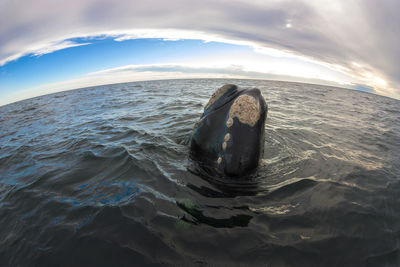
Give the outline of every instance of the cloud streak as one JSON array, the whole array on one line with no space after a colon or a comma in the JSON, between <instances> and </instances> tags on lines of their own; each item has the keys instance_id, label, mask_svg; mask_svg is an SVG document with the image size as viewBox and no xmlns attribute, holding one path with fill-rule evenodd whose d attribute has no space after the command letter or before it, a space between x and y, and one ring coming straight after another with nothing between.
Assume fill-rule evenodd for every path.
<instances>
[{"instance_id":1,"label":"cloud streak","mask_svg":"<svg viewBox=\"0 0 400 267\"><path fill-rule=\"evenodd\" d=\"M175 73L174 78L178 72L183 78L195 78L204 77L211 78L209 77L224 78L229 77L233 78L256 79L282 80L291 81L298 81L308 83L321 83L326 85L339 86L341 85L339 81L326 79L319 79L311 77L295 76L292 75L264 72L260 70L249 70L247 66L236 64L237 65L229 64L230 65L222 64L153 64L149 65L131 65L103 70L87 74L87 77L112 77L115 79L122 77L131 77L143 73L151 73L157 77L160 73L164 74L167 73Z\"/></svg>"},{"instance_id":2,"label":"cloud streak","mask_svg":"<svg viewBox=\"0 0 400 267\"><path fill-rule=\"evenodd\" d=\"M0 1L0 64L4 64L23 55L53 51L67 47L70 39L77 37L87 37L90 43L90 36L115 36L116 40L122 41L130 38L153 37L172 39L190 38L208 40L218 40L233 43L251 45L258 52L275 53L279 56L295 56L318 63L350 76L361 83L374 88L377 93L393 97L400 98L399 88L400 82L400 13L400 2L395 0L352 0L326 1L312 0L290 1L283 0L261 1L216 1L206 0L202 1L186 0L157 1L153 0L141 1L106 1L84 0L76 4L59 0L49 0L29 1Z\"/></svg>"},{"instance_id":3,"label":"cloud streak","mask_svg":"<svg viewBox=\"0 0 400 267\"><path fill-rule=\"evenodd\" d=\"M91 43L76 43L68 40L64 40L64 41L53 43L39 48L33 49L30 53L34 55L35 56L43 56L41 55L52 53L52 52L68 48L86 45L88 45Z\"/></svg>"},{"instance_id":4,"label":"cloud streak","mask_svg":"<svg viewBox=\"0 0 400 267\"><path fill-rule=\"evenodd\" d=\"M257 79L280 80L298 82L321 84L332 86L337 86L341 85L334 81L321 80L313 78L296 77L288 75L274 74L258 71L252 71L246 70L246 66L238 65L221 65L181 64L151 64L147 65L128 65L89 73L83 77L59 82L46 84L14 93L0 100L0 106L6 104L24 99L57 92L85 87L118 83L137 81L169 79L173 78L178 79L211 78L248 79ZM354 87L354 89L361 89L366 92L367 88L356 85L360 88Z\"/></svg>"}]
</instances>

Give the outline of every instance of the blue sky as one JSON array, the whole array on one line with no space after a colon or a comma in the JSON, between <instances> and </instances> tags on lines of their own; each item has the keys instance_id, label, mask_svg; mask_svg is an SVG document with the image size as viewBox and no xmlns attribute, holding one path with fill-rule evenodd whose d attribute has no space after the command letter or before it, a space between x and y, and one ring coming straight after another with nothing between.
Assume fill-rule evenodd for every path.
<instances>
[{"instance_id":1,"label":"blue sky","mask_svg":"<svg viewBox=\"0 0 400 267\"><path fill-rule=\"evenodd\" d=\"M85 45L68 48L39 56L31 55L24 56L0 67L0 90L1 94L8 93L44 84L79 78L85 74L102 70L133 64L141 65L162 64L173 62L186 61L190 61L197 58L212 57L224 55L227 56L233 56L237 53L252 51L250 48L241 46L215 42L209 43L205 43L199 40L188 40L166 41L159 39L139 39L122 41L118 42L111 38L98 38L89 40L86 38L78 38L71 40L78 44L85 44Z\"/></svg>"},{"instance_id":2,"label":"blue sky","mask_svg":"<svg viewBox=\"0 0 400 267\"><path fill-rule=\"evenodd\" d=\"M172 0L168 1L133 1L117 0L112 2L93 0L83 0L75 3L58 0L48 0L32 1L0 1L0 105L35 96L64 90L110 83L155 79L193 78L210 77L272 79L305 82L332 85L370 92L400 99L400 14L400 2L391 0L375 1L371 0L325 1L310 0L288 1L281 0L248 2L243 0L219 1Z\"/></svg>"},{"instance_id":3,"label":"blue sky","mask_svg":"<svg viewBox=\"0 0 400 267\"><path fill-rule=\"evenodd\" d=\"M26 97L68 89L78 88L82 86L99 84L98 79L99 74L109 73L112 77L103 83L113 83L140 80L166 78L177 78L177 72L181 74L180 78L203 77L220 77L294 80L339 85L349 85L348 77L318 64L286 55L272 55L256 52L252 46L217 42L206 42L202 40L185 39L169 40L158 38L116 40L116 37L103 37L93 38L75 38L67 41L74 43L74 46L44 54L37 55L33 53L23 56L0 67L0 94L6 103L14 101L14 96L24 98L26 91L30 90ZM77 81L68 87L57 88L62 82ZM82 77L93 77L92 81L88 83L78 83ZM311 75L322 75L322 81L307 77L307 73ZM151 73L153 75L140 77L143 72ZM44 91L39 88L47 85L51 87ZM131 75L132 79L126 79L127 75ZM125 73L122 80L120 73ZM140 74L134 78L134 73ZM294 68L293 73L288 70ZM165 75L160 77L160 72ZM286 70L281 72L279 68ZM272 71L278 71L273 75ZM268 71L269 65L272 70Z\"/></svg>"}]
</instances>

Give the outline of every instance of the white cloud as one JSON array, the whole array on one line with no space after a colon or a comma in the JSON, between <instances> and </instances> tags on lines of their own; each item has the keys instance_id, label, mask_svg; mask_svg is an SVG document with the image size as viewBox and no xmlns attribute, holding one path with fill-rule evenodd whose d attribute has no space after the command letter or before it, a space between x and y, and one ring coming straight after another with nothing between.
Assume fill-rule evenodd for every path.
<instances>
[{"instance_id":1,"label":"white cloud","mask_svg":"<svg viewBox=\"0 0 400 267\"><path fill-rule=\"evenodd\" d=\"M46 54L51 53L55 51L73 47L82 46L90 44L91 43L76 43L68 40L64 40L64 41L54 43L47 45L34 49L31 50L31 53L35 56L40 56Z\"/></svg>"},{"instance_id":2,"label":"white cloud","mask_svg":"<svg viewBox=\"0 0 400 267\"><path fill-rule=\"evenodd\" d=\"M373 86L378 93L398 98L400 85L400 40L400 1L386 0L347 0L329 1L309 0L289 1L285 0L259 1L232 0L220 1L203 0L137 1L118 0L114 1L83 0L76 3L59 0L43 0L35 1L23 0L21 1L0 1L0 66L27 54L38 54L52 52L73 45L68 39L78 37L106 35L113 36L120 41L132 38L158 37L168 40L188 39L199 39L207 41L220 41L253 46L256 52L265 52L280 57L299 57L303 60L309 60L343 73L369 86Z\"/></svg>"},{"instance_id":3,"label":"white cloud","mask_svg":"<svg viewBox=\"0 0 400 267\"><path fill-rule=\"evenodd\" d=\"M209 78L256 79L281 80L323 84L333 86L338 86L343 85L337 81L321 80L316 78L296 77L287 75L266 73L266 72L246 70L246 66L239 65L209 64L183 64L177 63L175 64L130 65L113 68L90 73L81 78L53 83L46 84L14 93L1 100L0 101L0 106L28 98L68 90L92 86L103 85L117 83L152 80L173 79Z\"/></svg>"},{"instance_id":4,"label":"white cloud","mask_svg":"<svg viewBox=\"0 0 400 267\"><path fill-rule=\"evenodd\" d=\"M81 46L91 44L87 42L85 43L78 43L68 40L63 40L61 41L57 41L48 43L44 43L32 46L27 46L25 50L13 55L7 57L3 59L0 59L0 66L17 59L23 56L31 54L32 55L36 56L40 56L54 52L58 50L60 50L73 47Z\"/></svg>"}]
</instances>

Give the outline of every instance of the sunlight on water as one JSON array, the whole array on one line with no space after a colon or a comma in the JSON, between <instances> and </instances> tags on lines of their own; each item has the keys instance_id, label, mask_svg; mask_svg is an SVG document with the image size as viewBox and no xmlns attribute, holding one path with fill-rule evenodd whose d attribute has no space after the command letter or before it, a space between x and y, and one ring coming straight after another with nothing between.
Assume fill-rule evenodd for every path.
<instances>
[{"instance_id":1,"label":"sunlight on water","mask_svg":"<svg viewBox=\"0 0 400 267\"><path fill-rule=\"evenodd\" d=\"M113 266L125 263L177 265L320 265L373 265L377 262L393 265L399 264L400 216L400 160L400 101L370 94L324 86L271 81L202 79L140 82L102 86L58 93L0 107L0 227L0 266L73 264L90 260L93 264ZM240 180L203 176L188 160L188 137L213 91L226 83L234 83L245 88L256 87L261 89L269 108L266 124L264 155L256 172Z\"/></svg>"}]
</instances>

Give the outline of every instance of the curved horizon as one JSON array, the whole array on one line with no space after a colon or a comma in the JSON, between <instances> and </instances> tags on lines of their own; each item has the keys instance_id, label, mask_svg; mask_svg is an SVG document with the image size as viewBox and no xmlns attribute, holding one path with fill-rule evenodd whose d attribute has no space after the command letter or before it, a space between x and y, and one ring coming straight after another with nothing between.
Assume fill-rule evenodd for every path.
<instances>
[{"instance_id":1,"label":"curved horizon","mask_svg":"<svg viewBox=\"0 0 400 267\"><path fill-rule=\"evenodd\" d=\"M266 3L262 2L226 1L219 2L171 1L167 3L117 1L111 4L105 2L88 0L76 5L55 1L44 0L36 3L26 1L24 5L10 2L0 2L0 85L1 105L48 93L104 84L143 80L186 78L237 78L293 81L334 86L370 92L400 100L400 69L397 63L399 58L399 16L394 10L400 9L400 3L393 1L382 1L379 6L373 1L338 1L322 4L317 1L306 0L293 3L279 0Z\"/></svg>"}]
</instances>

